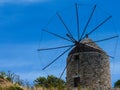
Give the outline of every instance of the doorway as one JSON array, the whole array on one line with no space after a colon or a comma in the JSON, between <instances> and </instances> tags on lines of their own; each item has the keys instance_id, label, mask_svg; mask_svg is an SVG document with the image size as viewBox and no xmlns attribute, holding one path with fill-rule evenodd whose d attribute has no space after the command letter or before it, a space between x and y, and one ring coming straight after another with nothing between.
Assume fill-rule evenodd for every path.
<instances>
[{"instance_id":1,"label":"doorway","mask_svg":"<svg viewBox=\"0 0 120 90\"><path fill-rule=\"evenodd\" d=\"M80 83L80 77L75 77L74 80L74 87L78 87Z\"/></svg>"}]
</instances>

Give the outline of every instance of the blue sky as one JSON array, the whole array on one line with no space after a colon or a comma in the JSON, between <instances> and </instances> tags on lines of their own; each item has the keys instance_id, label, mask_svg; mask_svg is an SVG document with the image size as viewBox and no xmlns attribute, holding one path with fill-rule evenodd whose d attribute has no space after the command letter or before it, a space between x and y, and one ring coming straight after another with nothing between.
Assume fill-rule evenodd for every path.
<instances>
[{"instance_id":1,"label":"blue sky","mask_svg":"<svg viewBox=\"0 0 120 90\"><path fill-rule=\"evenodd\" d=\"M0 0L0 65L0 71L7 71L9 70L19 75L22 79L26 79L30 81L34 80L36 77L50 74L54 74L58 76L59 76L61 72L65 65L65 59L67 56L67 54L65 55L59 60L47 69L48 70L43 71L41 70L43 66L44 66L56 57L61 52L65 50L63 49L62 49L58 51L57 50L46 52L44 55L44 52L37 52L37 49L41 47L50 47L70 44L70 43L60 39L52 36L42 31L41 32L42 28L46 28L50 31L56 32L56 33L64 35L65 31L64 28L55 14L59 12L64 19L66 23L69 27L70 26L72 30L74 29L76 23L73 24L74 20L73 15L74 17L73 11L74 13L74 3L78 2L81 6L84 5L91 5L91 6L96 3L97 3L98 6L102 7L101 11L97 12L99 17L100 14L102 18L98 19L98 21L104 18L109 15L113 16L112 20L104 26L97 32L90 36L92 38L95 40L101 39L110 36L117 34L120 34L120 10L119 12L120 5L120 1L118 0ZM115 56L114 60L111 59L111 65L112 85L116 80L120 79L120 72L119 68L120 68L119 46L119 42L118 41L118 46L115 54L115 44L117 40L115 39L116 40L109 41L102 43L100 43L101 47L107 51L110 55ZM90 12L90 10L87 10L87 6L86 9L85 13ZM94 23L93 25L92 23L89 29L94 27ZM75 35L76 31L73 31L73 34ZM94 21L97 17L92 20ZM65 75L62 77L65 78ZM46 59L46 55L48 56ZM105 14L102 13L104 12ZM71 20L73 21L68 21ZM105 31L100 31L103 30Z\"/></svg>"}]
</instances>

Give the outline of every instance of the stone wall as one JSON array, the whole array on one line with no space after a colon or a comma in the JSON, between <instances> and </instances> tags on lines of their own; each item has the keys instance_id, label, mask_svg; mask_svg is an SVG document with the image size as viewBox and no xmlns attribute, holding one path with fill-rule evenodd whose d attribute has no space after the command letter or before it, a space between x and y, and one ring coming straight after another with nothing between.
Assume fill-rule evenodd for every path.
<instances>
[{"instance_id":1,"label":"stone wall","mask_svg":"<svg viewBox=\"0 0 120 90\"><path fill-rule=\"evenodd\" d=\"M80 81L79 82L80 86L85 87L104 87L109 88L111 87L110 70L109 58L105 53L93 52L80 52L79 54L77 53L69 55L67 59L67 65L68 63L67 72L67 87L74 87L75 82L74 79L76 77L80 77ZM79 59L75 57L78 56L79 58Z\"/></svg>"}]
</instances>

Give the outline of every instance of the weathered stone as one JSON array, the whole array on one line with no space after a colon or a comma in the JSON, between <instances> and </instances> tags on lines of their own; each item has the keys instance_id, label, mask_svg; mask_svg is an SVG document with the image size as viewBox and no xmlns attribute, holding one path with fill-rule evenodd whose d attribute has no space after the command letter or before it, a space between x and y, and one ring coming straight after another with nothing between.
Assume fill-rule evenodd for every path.
<instances>
[{"instance_id":1,"label":"weathered stone","mask_svg":"<svg viewBox=\"0 0 120 90\"><path fill-rule=\"evenodd\" d=\"M102 87L110 88L111 87L110 72L110 67L109 58L107 54L96 44L91 40L88 38L87 38L83 40L79 45L72 49L68 56L67 61L68 66L67 69L67 87L69 87L73 88L75 86L76 82L78 86L79 83L81 87L95 87L95 88L103 86ZM76 77L80 77L80 81L79 78Z\"/></svg>"}]
</instances>

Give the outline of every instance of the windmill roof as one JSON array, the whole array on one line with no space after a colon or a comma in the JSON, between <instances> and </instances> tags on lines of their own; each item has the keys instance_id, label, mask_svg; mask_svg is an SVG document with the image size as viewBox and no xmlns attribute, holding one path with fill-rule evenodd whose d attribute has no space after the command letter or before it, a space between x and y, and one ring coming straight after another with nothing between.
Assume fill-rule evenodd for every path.
<instances>
[{"instance_id":1,"label":"windmill roof","mask_svg":"<svg viewBox=\"0 0 120 90\"><path fill-rule=\"evenodd\" d=\"M93 39L88 38L87 36L86 38L82 40L79 44L80 45L76 45L70 52L69 55L72 54L80 52L94 52L105 53L105 51L101 48L93 41L91 40Z\"/></svg>"},{"instance_id":2,"label":"windmill roof","mask_svg":"<svg viewBox=\"0 0 120 90\"><path fill-rule=\"evenodd\" d=\"M99 50L104 51L101 47L100 47L93 41L91 41L93 40L87 37L81 41L81 43L89 46Z\"/></svg>"}]
</instances>

